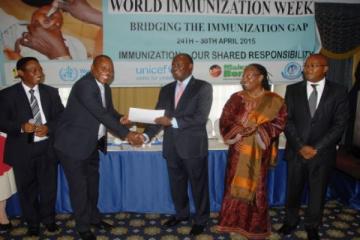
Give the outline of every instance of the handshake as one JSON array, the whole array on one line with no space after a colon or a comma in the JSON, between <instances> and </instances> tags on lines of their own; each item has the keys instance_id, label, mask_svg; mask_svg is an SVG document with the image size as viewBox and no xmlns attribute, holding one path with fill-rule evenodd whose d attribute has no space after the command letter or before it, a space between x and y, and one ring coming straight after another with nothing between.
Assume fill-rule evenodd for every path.
<instances>
[{"instance_id":1,"label":"handshake","mask_svg":"<svg viewBox=\"0 0 360 240\"><path fill-rule=\"evenodd\" d=\"M145 136L141 133L136 132L132 131L131 131L127 134L126 139L132 146L139 147L143 145L145 141ZM127 116L123 116L122 118L121 116L120 123L123 125L130 127L132 123L128 118Z\"/></svg>"},{"instance_id":2,"label":"handshake","mask_svg":"<svg viewBox=\"0 0 360 240\"><path fill-rule=\"evenodd\" d=\"M141 133L136 132L132 132L130 131L126 137L126 138L131 145L134 146L138 147L142 145L144 142L149 140L147 136ZM172 121L172 119L166 116L162 116L154 119L155 124L156 124L160 125L164 127L168 127L172 125L171 119ZM127 116L123 116L122 118L121 116L120 122L122 125L131 126L132 123L131 122L128 118Z\"/></svg>"},{"instance_id":3,"label":"handshake","mask_svg":"<svg viewBox=\"0 0 360 240\"><path fill-rule=\"evenodd\" d=\"M126 138L130 145L131 144L133 146L138 147L142 146L145 140L145 138L143 134L142 133L134 132L130 131L127 135Z\"/></svg>"}]
</instances>

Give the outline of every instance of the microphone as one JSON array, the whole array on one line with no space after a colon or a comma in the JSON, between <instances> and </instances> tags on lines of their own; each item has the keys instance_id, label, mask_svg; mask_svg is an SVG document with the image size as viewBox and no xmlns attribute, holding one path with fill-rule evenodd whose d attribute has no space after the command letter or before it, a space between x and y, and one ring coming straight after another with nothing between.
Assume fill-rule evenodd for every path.
<instances>
[{"instance_id":1,"label":"microphone","mask_svg":"<svg viewBox=\"0 0 360 240\"><path fill-rule=\"evenodd\" d=\"M34 141L34 132L30 132L32 133L28 133L28 143L33 143ZM33 124L35 124L35 120L34 119L30 119L29 118L28 123Z\"/></svg>"}]
</instances>

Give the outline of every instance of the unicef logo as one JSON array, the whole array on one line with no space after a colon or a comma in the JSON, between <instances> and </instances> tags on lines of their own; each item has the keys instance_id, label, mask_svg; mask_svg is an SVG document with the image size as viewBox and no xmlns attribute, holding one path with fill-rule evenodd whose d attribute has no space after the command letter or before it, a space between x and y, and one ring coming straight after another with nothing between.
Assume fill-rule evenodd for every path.
<instances>
[{"instance_id":1,"label":"unicef logo","mask_svg":"<svg viewBox=\"0 0 360 240\"><path fill-rule=\"evenodd\" d=\"M301 65L299 63L295 62L290 62L285 66L284 71L280 74L282 74L283 78L291 80L296 79L300 77L302 73Z\"/></svg>"},{"instance_id":2,"label":"unicef logo","mask_svg":"<svg viewBox=\"0 0 360 240\"><path fill-rule=\"evenodd\" d=\"M79 71L75 68L73 68L69 66L60 69L59 72L60 79L63 81L74 81L78 79L79 77Z\"/></svg>"}]
</instances>

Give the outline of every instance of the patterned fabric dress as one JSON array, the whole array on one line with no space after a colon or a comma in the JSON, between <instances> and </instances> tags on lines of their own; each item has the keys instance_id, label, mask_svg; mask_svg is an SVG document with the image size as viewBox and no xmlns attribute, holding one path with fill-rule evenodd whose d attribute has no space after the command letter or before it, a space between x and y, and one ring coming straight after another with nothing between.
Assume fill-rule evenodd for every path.
<instances>
[{"instance_id":1,"label":"patterned fabric dress","mask_svg":"<svg viewBox=\"0 0 360 240\"><path fill-rule=\"evenodd\" d=\"M4 200L8 198L13 194L16 192L16 186L14 178L14 174L12 168L3 162L4 160L4 150L6 138L6 135L0 132L0 201Z\"/></svg>"},{"instance_id":2,"label":"patterned fabric dress","mask_svg":"<svg viewBox=\"0 0 360 240\"><path fill-rule=\"evenodd\" d=\"M4 175L3 174L11 169L11 167L4 163L4 150L6 137L5 134L1 133L0 134L0 176Z\"/></svg>"},{"instance_id":3,"label":"patterned fabric dress","mask_svg":"<svg viewBox=\"0 0 360 240\"><path fill-rule=\"evenodd\" d=\"M251 114L255 111L262 99L266 96L266 107L271 108L273 103L267 99L277 98L281 102L279 110L276 113L274 118L264 123L258 125L257 132L266 148L262 150L259 170L254 196L251 201L245 201L234 196L231 192L231 187L240 159L240 153L239 148L241 148L242 140L237 143L229 146L228 164L226 172L225 189L217 230L225 232L233 232L238 233L250 239L264 239L270 235L270 220L268 214L267 191L267 173L270 165L270 161L272 153L271 145L277 139L279 135L284 129L287 115L286 111L286 107L283 103L282 98L274 93L266 92L261 96L257 98L250 97L245 91L241 91L232 95L224 107L222 115L220 119L220 129L225 141L234 137L237 133L241 134L241 129L247 125ZM249 171L253 170L250 166Z\"/></svg>"}]
</instances>

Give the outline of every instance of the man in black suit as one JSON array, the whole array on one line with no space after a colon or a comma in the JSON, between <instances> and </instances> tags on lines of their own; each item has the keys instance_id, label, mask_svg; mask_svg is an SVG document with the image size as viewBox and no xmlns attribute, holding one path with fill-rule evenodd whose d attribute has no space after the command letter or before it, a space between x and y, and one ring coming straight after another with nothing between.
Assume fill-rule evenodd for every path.
<instances>
[{"instance_id":1,"label":"man in black suit","mask_svg":"<svg viewBox=\"0 0 360 240\"><path fill-rule=\"evenodd\" d=\"M61 102L57 89L41 83L44 79L44 74L40 65L37 59L32 57L26 57L18 60L16 67L18 75L21 79L21 82L0 91L0 131L7 133L7 139L5 147L5 162L13 167L23 217L27 223L28 227L28 235L33 236L38 236L40 223L41 221L49 232L53 232L57 230L55 223L55 209L57 182L57 163L52 146L54 129L57 121L64 108Z\"/></svg>"},{"instance_id":2,"label":"man in black suit","mask_svg":"<svg viewBox=\"0 0 360 240\"><path fill-rule=\"evenodd\" d=\"M286 216L284 225L278 231L285 235L290 234L297 226L299 222L299 209L301 201L302 193L306 181L309 187L309 195L308 206L305 215L305 228L309 239L319 239L318 232L318 228L321 224L323 209L327 186L327 182L331 169L335 162L336 158L336 146L340 139L345 128L348 117L348 105L347 92L345 88L335 83L326 80L326 74L328 70L328 65L327 60L322 54L313 54L308 57L304 66L304 75L306 80L287 87L285 97L288 110L288 121L285 130L285 134L287 139L286 152L286 156L288 168Z\"/></svg>"},{"instance_id":3,"label":"man in black suit","mask_svg":"<svg viewBox=\"0 0 360 240\"><path fill-rule=\"evenodd\" d=\"M196 213L193 226L190 233L192 235L197 235L202 233L209 217L209 213L208 170L207 160L208 150L208 138L206 128L206 124L211 107L212 101L212 86L208 83L204 81L196 79L192 76L193 64L192 58L187 54L179 54L172 60L172 75L176 81L168 84L161 88L156 109L165 109L165 116L155 119L156 125L149 126L145 131L146 138L151 139L157 134L161 127L164 127L163 148L163 155L167 162L171 192L175 207L176 215L165 222L164 226L169 227L177 225L181 221L186 220L190 217L189 202L187 191L189 179L195 203Z\"/></svg>"},{"instance_id":4,"label":"man in black suit","mask_svg":"<svg viewBox=\"0 0 360 240\"><path fill-rule=\"evenodd\" d=\"M142 136L133 132L129 132L128 128L121 123L121 115L114 109L112 101L111 90L108 83L113 80L114 74L114 69L112 61L108 56L100 55L95 58L91 67L91 71L85 75L73 85L67 104L66 108L61 117L55 133L55 146L56 152L62 165L69 184L70 197L76 223L76 227L82 239L96 239L95 235L90 231L90 224L101 229L111 229L111 225L101 220L101 216L97 207L98 200L99 178L99 155L98 150L106 151L106 133L108 129L121 138L127 138L130 143L140 144Z\"/></svg>"}]
</instances>

